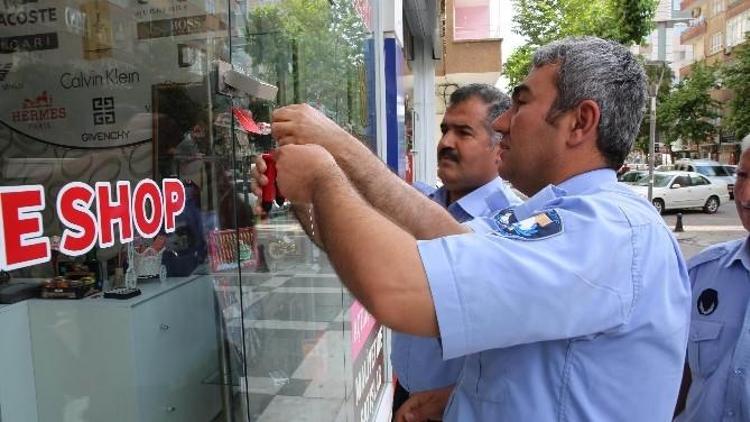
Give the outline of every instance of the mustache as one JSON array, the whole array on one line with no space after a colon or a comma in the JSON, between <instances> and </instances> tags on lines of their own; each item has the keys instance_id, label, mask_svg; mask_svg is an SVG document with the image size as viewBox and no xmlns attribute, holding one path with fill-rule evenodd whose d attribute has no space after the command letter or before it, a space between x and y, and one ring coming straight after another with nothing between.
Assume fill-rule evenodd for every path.
<instances>
[{"instance_id":1,"label":"mustache","mask_svg":"<svg viewBox=\"0 0 750 422\"><path fill-rule=\"evenodd\" d=\"M455 149L446 147L438 151L438 160L445 159L443 158L457 162L459 162L459 159L457 151Z\"/></svg>"}]
</instances>

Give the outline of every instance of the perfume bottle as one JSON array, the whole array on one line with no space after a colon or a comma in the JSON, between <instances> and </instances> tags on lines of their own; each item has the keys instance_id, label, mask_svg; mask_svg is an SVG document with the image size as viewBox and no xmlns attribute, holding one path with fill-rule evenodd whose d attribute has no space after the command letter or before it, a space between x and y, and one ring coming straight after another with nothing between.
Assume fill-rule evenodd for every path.
<instances>
[{"instance_id":1,"label":"perfume bottle","mask_svg":"<svg viewBox=\"0 0 750 422\"><path fill-rule=\"evenodd\" d=\"M112 57L113 40L112 25L109 2L105 0L91 0L81 5L81 12L86 16L85 23L85 28L83 36L83 55L86 60L93 60L103 58Z\"/></svg>"}]
</instances>

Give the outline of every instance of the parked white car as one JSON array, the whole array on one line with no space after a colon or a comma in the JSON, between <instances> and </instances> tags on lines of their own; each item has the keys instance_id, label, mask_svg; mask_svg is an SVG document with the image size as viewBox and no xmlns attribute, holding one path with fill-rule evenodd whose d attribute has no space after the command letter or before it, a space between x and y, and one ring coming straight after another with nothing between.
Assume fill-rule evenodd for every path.
<instances>
[{"instance_id":1,"label":"parked white car","mask_svg":"<svg viewBox=\"0 0 750 422\"><path fill-rule=\"evenodd\" d=\"M653 196L652 203L659 213L669 209L703 208L706 213L715 213L721 204L729 201L729 192L726 184L713 182L703 175L693 172L654 172ZM649 177L645 175L635 184L630 186L634 191L647 198L648 194Z\"/></svg>"},{"instance_id":2,"label":"parked white car","mask_svg":"<svg viewBox=\"0 0 750 422\"><path fill-rule=\"evenodd\" d=\"M620 176L619 175L618 181L622 183L629 184L633 184L637 182L644 175L649 173L647 171L637 170L632 170L627 172Z\"/></svg>"}]
</instances>

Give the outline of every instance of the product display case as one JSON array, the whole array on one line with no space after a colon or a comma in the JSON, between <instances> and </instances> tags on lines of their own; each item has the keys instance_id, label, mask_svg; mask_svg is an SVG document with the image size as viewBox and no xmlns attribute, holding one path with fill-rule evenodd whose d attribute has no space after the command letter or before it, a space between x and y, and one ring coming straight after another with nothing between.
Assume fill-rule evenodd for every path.
<instances>
[{"instance_id":1,"label":"product display case","mask_svg":"<svg viewBox=\"0 0 750 422\"><path fill-rule=\"evenodd\" d=\"M141 421L210 421L221 412L220 388L203 381L219 370L217 333L211 280L203 275L140 283L142 294L126 301L87 299L77 301L58 301L32 300L28 303L32 338L31 347L35 372L37 407L40 420L58 420L60 415L70 414L76 420Z\"/></svg>"}]
</instances>

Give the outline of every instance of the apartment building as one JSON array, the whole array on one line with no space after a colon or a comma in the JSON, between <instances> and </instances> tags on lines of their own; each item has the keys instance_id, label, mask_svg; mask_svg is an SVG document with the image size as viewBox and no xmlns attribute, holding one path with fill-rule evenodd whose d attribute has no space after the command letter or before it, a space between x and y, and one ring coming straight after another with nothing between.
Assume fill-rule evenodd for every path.
<instances>
[{"instance_id":1,"label":"apartment building","mask_svg":"<svg viewBox=\"0 0 750 422\"><path fill-rule=\"evenodd\" d=\"M681 11L689 13L692 19L687 29L681 33L680 40L681 44L689 47L692 51L692 60L688 60L684 66L680 68L680 76L684 77L690 74L692 66L698 62L713 64L732 61L734 48L745 41L745 34L750 31L750 0L685 0L680 3ZM699 156L712 158L727 162L732 162L736 159L739 141L732 135L721 131L714 143L699 146L698 152ZM713 98L725 104L732 96L732 92L719 86L712 94Z\"/></svg>"},{"instance_id":2,"label":"apartment building","mask_svg":"<svg viewBox=\"0 0 750 422\"><path fill-rule=\"evenodd\" d=\"M486 83L494 85L499 77L501 69L501 37L500 16L501 0L445 0L444 37L444 53L442 59L436 65L436 80L438 101L435 113L443 115L445 103L453 90L459 86L469 83Z\"/></svg>"},{"instance_id":3,"label":"apartment building","mask_svg":"<svg viewBox=\"0 0 750 422\"><path fill-rule=\"evenodd\" d=\"M686 0L681 2L681 11L689 11L692 20L688 28L681 35L680 40L681 44L692 47L693 55L692 61L680 69L680 74L684 76L688 74L693 63L703 61L709 64L730 61L732 57L732 51L734 47L744 42L746 32L750 31L750 0Z\"/></svg>"},{"instance_id":4,"label":"apartment building","mask_svg":"<svg viewBox=\"0 0 750 422\"><path fill-rule=\"evenodd\" d=\"M684 20L684 14L680 9L680 3L675 0L659 0L653 21L665 23L658 26L646 37L643 44L633 46L631 50L634 54L639 55L650 61L657 61L664 60L673 72L676 82L680 76L680 69L693 61L692 45L680 43L681 35L688 27ZM663 41L660 47L660 37Z\"/></svg>"}]
</instances>

